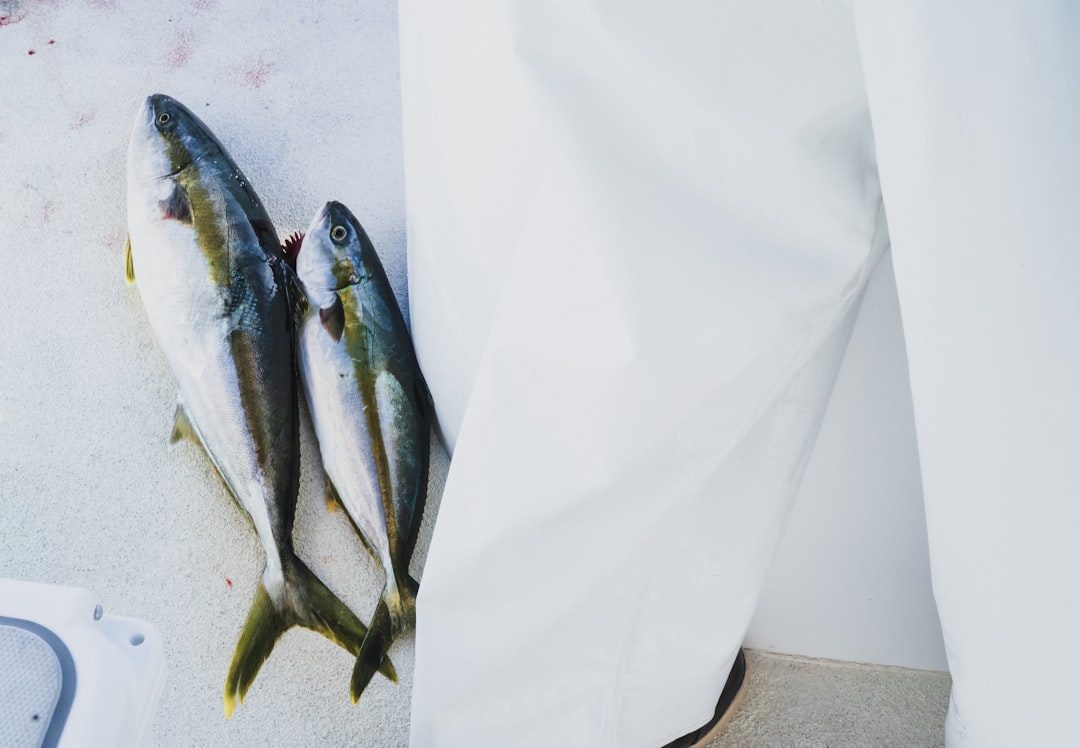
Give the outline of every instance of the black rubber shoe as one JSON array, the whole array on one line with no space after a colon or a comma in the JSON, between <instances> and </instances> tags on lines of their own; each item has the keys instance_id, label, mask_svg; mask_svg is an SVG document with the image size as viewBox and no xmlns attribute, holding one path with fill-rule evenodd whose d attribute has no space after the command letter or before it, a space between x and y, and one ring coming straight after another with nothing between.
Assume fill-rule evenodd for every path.
<instances>
[{"instance_id":1,"label":"black rubber shoe","mask_svg":"<svg viewBox=\"0 0 1080 748\"><path fill-rule=\"evenodd\" d=\"M740 648L726 683L721 693L712 719L700 728L663 746L663 748L702 748L721 733L739 706L745 693L747 668L744 652Z\"/></svg>"}]
</instances>

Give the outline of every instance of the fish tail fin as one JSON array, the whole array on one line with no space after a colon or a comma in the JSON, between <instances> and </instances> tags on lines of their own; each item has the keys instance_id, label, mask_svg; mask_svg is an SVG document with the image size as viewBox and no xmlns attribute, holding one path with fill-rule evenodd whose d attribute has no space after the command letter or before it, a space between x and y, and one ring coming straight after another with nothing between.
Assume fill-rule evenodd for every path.
<instances>
[{"instance_id":1,"label":"fish tail fin","mask_svg":"<svg viewBox=\"0 0 1080 748\"><path fill-rule=\"evenodd\" d=\"M267 586L265 575L257 590L253 604L239 638L226 679L224 705L226 716L230 717L237 704L242 702L262 665L269 656L274 645L284 632L297 625L316 631L355 655L359 653L369 630L352 611L297 558L293 557L284 571L284 584ZM398 677L390 660L384 656L375 663L375 669L396 683ZM273 595L267 590L277 588L278 594Z\"/></svg>"},{"instance_id":2,"label":"fish tail fin","mask_svg":"<svg viewBox=\"0 0 1080 748\"><path fill-rule=\"evenodd\" d=\"M277 640L292 625L273 603L264 583L260 581L255 597L237 643L227 675L224 694L224 709L226 718L230 718L237 704L242 702L262 665L268 657Z\"/></svg>"},{"instance_id":3,"label":"fish tail fin","mask_svg":"<svg viewBox=\"0 0 1080 748\"><path fill-rule=\"evenodd\" d=\"M397 583L387 589L384 593L384 599L389 610L392 634L396 637L415 622L416 601L415 596L408 582L408 575L398 576Z\"/></svg>"},{"instance_id":4,"label":"fish tail fin","mask_svg":"<svg viewBox=\"0 0 1080 748\"><path fill-rule=\"evenodd\" d=\"M384 600L380 600L372 619L372 624L357 656L350 683L350 696L353 704L357 703L373 677L378 662L388 650L393 638L390 612Z\"/></svg>"},{"instance_id":5,"label":"fish tail fin","mask_svg":"<svg viewBox=\"0 0 1080 748\"><path fill-rule=\"evenodd\" d=\"M380 600L372 619L367 635L364 639L356 660L350 684L350 694L353 704L357 703L389 649L395 638L415 620L415 598L409 586L391 583Z\"/></svg>"}]
</instances>

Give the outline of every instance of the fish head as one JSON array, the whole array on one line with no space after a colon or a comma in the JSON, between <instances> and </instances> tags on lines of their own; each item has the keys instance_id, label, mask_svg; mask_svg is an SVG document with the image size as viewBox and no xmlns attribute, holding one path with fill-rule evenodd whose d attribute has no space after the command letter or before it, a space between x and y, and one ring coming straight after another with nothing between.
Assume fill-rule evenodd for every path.
<instances>
[{"instance_id":1,"label":"fish head","mask_svg":"<svg viewBox=\"0 0 1080 748\"><path fill-rule=\"evenodd\" d=\"M136 116L128 148L128 180L144 182L175 176L188 167L208 157L223 153L221 145L203 122L182 103L164 94L154 94L145 98Z\"/></svg>"},{"instance_id":2,"label":"fish head","mask_svg":"<svg viewBox=\"0 0 1080 748\"><path fill-rule=\"evenodd\" d=\"M317 214L306 232L299 250L296 255L296 272L305 287L317 295L338 291L346 287L364 283L371 279L373 247L360 223L346 206L337 202L329 202Z\"/></svg>"}]
</instances>

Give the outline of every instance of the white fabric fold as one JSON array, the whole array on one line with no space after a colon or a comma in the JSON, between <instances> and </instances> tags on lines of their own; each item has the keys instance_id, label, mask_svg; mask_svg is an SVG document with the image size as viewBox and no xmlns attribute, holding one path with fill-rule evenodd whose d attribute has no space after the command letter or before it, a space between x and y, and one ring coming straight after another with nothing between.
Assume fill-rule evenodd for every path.
<instances>
[{"instance_id":1,"label":"white fabric fold","mask_svg":"<svg viewBox=\"0 0 1080 748\"><path fill-rule=\"evenodd\" d=\"M1080 522L1074 464L1080 441L1080 334L1079 257L1074 222L1080 194L1080 14L1072 3L917 3L859 6L858 29L874 123L906 341L924 486L933 582L954 684L946 730L949 746L1070 745L1074 740L1080 666L1080 557L1075 538Z\"/></svg>"},{"instance_id":2,"label":"white fabric fold","mask_svg":"<svg viewBox=\"0 0 1080 748\"><path fill-rule=\"evenodd\" d=\"M862 6L857 25L846 3L600 3L470 0L459 4L405 3L400 11L412 322L417 348L453 458L419 596L412 739L414 746L660 746L707 721L739 646L815 439L869 273L891 240L908 347L935 584L954 682L948 727L949 746L1067 745L1080 651L1076 641L1080 562L1072 536L1079 525L1070 467L1080 440L1078 258L1070 219L1080 196L1080 22L1069 4L890 3Z\"/></svg>"},{"instance_id":3,"label":"white fabric fold","mask_svg":"<svg viewBox=\"0 0 1080 748\"><path fill-rule=\"evenodd\" d=\"M421 359L454 454L419 598L413 745L658 746L706 722L733 661L818 429L869 272L887 244L852 20L844 6L747 8L733 23L704 4L677 18L662 6L604 8L566 3L473 4L455 13L401 8L412 322ZM499 135L491 142L477 106L493 101ZM777 54L777 26L789 50Z\"/></svg>"}]
</instances>

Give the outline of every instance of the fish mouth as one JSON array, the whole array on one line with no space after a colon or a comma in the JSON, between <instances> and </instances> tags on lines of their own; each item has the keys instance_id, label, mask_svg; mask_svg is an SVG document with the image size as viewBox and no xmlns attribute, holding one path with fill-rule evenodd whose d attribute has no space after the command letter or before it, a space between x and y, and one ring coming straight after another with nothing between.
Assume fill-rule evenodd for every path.
<instances>
[{"instance_id":1,"label":"fish mouth","mask_svg":"<svg viewBox=\"0 0 1080 748\"><path fill-rule=\"evenodd\" d=\"M173 105L174 106L180 103L170 96L162 93L154 93L146 97L146 104L152 111L155 107L155 104Z\"/></svg>"},{"instance_id":2,"label":"fish mouth","mask_svg":"<svg viewBox=\"0 0 1080 748\"><path fill-rule=\"evenodd\" d=\"M313 236L321 229L327 226L329 220L330 212L333 202L328 202L323 207L314 217L310 223L306 231L304 232L305 236Z\"/></svg>"}]
</instances>

